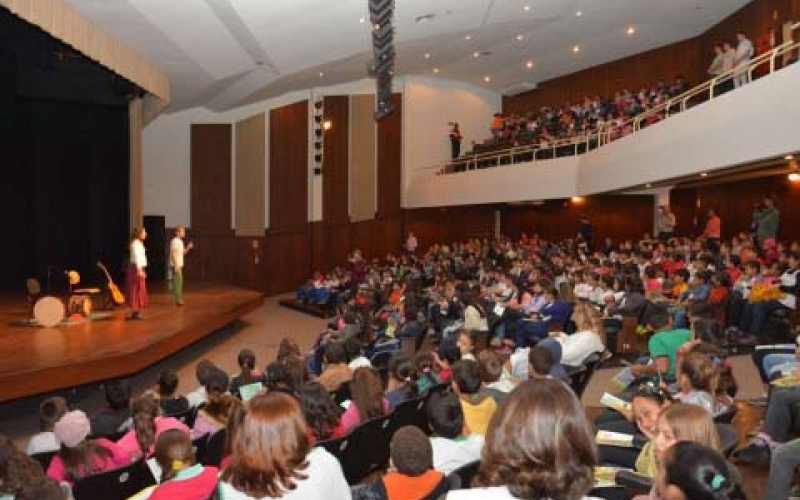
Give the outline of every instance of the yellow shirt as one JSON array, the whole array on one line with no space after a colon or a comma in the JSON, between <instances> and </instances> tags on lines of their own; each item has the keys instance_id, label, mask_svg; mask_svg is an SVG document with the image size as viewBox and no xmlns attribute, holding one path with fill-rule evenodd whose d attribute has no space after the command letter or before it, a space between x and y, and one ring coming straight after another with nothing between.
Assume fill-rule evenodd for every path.
<instances>
[{"instance_id":1,"label":"yellow shirt","mask_svg":"<svg viewBox=\"0 0 800 500\"><path fill-rule=\"evenodd\" d=\"M497 409L497 405L491 397L486 397L481 402L474 404L465 400L461 400L462 409L464 414L465 422L472 433L485 436L490 420Z\"/></svg>"},{"instance_id":2,"label":"yellow shirt","mask_svg":"<svg viewBox=\"0 0 800 500\"><path fill-rule=\"evenodd\" d=\"M644 446L636 460L635 467L636 472L650 478L654 478L656 474L656 469L655 448L652 441L648 441Z\"/></svg>"}]
</instances>

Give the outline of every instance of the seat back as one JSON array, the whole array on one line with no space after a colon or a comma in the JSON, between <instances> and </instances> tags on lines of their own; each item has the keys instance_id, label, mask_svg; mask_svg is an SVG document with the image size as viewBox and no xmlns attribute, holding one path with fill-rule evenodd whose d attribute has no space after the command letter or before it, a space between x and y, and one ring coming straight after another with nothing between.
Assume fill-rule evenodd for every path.
<instances>
[{"instance_id":1,"label":"seat back","mask_svg":"<svg viewBox=\"0 0 800 500\"><path fill-rule=\"evenodd\" d=\"M576 377L570 376L571 382L570 384L578 397L581 397L587 386L592 376L599 366L600 366L602 357L597 353L593 353L584 360L583 365L584 369L578 373Z\"/></svg>"},{"instance_id":2,"label":"seat back","mask_svg":"<svg viewBox=\"0 0 800 500\"><path fill-rule=\"evenodd\" d=\"M732 425L723 423L717 423L716 426L720 439L720 444L724 456L730 457L737 446L739 441L739 433Z\"/></svg>"},{"instance_id":3,"label":"seat back","mask_svg":"<svg viewBox=\"0 0 800 500\"><path fill-rule=\"evenodd\" d=\"M389 457L390 427L390 416L386 415L369 420L352 429L348 435L342 438L318 443L337 458L341 464L348 483L352 485L357 484L371 473L383 469L388 465Z\"/></svg>"},{"instance_id":4,"label":"seat back","mask_svg":"<svg viewBox=\"0 0 800 500\"><path fill-rule=\"evenodd\" d=\"M391 417L390 436L397 430L402 427L410 425L417 427L425 433L429 435L429 429L427 415L427 395L423 395L418 397L404 401L396 406L390 416Z\"/></svg>"},{"instance_id":5,"label":"seat back","mask_svg":"<svg viewBox=\"0 0 800 500\"><path fill-rule=\"evenodd\" d=\"M30 457L39 463L44 471L48 471L47 470L54 456L56 455L57 451L52 451L50 452L42 452L30 455Z\"/></svg>"},{"instance_id":6,"label":"seat back","mask_svg":"<svg viewBox=\"0 0 800 500\"><path fill-rule=\"evenodd\" d=\"M205 448L202 464L218 467L224 457L227 433L227 429L221 429L209 437L208 438Z\"/></svg>"},{"instance_id":7,"label":"seat back","mask_svg":"<svg viewBox=\"0 0 800 500\"><path fill-rule=\"evenodd\" d=\"M462 489L470 489L472 481L477 474L480 466L480 460L475 460L477 461L470 462L452 471L450 475L458 479L459 487Z\"/></svg>"},{"instance_id":8,"label":"seat back","mask_svg":"<svg viewBox=\"0 0 800 500\"><path fill-rule=\"evenodd\" d=\"M75 482L72 489L74 500L96 500L101 497L105 500L124 500L150 486L155 485L156 481L144 460L139 460L125 467L85 477Z\"/></svg>"},{"instance_id":9,"label":"seat back","mask_svg":"<svg viewBox=\"0 0 800 500\"><path fill-rule=\"evenodd\" d=\"M174 418L184 423L187 427L192 428L194 425L197 415L198 409L190 407L190 408L182 412L166 415L164 416Z\"/></svg>"}]
</instances>

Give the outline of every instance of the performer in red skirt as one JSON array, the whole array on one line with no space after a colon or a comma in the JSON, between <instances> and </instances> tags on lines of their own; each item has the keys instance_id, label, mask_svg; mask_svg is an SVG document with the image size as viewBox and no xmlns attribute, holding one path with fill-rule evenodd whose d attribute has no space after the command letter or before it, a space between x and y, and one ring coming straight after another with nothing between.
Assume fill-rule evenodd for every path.
<instances>
[{"instance_id":1,"label":"performer in red skirt","mask_svg":"<svg viewBox=\"0 0 800 500\"><path fill-rule=\"evenodd\" d=\"M143 242L147 236L146 230L143 228L133 228L131 239L130 248L130 264L127 271L126 280L126 284L128 299L132 311L130 316L125 319L133 320L144 319L143 312L148 303L145 268L147 267L147 259L145 249Z\"/></svg>"}]
</instances>

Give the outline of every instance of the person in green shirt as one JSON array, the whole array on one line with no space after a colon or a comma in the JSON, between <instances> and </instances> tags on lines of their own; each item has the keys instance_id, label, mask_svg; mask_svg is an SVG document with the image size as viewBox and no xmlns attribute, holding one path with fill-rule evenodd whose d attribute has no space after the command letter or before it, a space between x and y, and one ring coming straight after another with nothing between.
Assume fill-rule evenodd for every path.
<instances>
[{"instance_id":1,"label":"person in green shirt","mask_svg":"<svg viewBox=\"0 0 800 500\"><path fill-rule=\"evenodd\" d=\"M656 332L649 341L649 353L653 362L647 365L641 364L634 365L631 369L633 375L637 378L660 375L665 381L672 382L676 380L676 364L677 352L680 347L691 339L691 331L687 329L674 329L672 318L666 308L657 307L649 315L648 324L650 328Z\"/></svg>"},{"instance_id":2,"label":"person in green shirt","mask_svg":"<svg viewBox=\"0 0 800 500\"><path fill-rule=\"evenodd\" d=\"M762 247L766 240L772 239L776 240L780 221L780 213L774 205L774 200L768 196L756 208L753 213L753 223L755 226L756 237L758 245Z\"/></svg>"}]
</instances>

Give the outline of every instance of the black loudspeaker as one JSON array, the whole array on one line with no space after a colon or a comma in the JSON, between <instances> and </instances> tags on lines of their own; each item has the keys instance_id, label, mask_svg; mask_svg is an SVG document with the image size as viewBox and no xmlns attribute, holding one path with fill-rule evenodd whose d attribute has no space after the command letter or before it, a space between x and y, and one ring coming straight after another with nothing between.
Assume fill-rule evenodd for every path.
<instances>
[{"instance_id":1,"label":"black loudspeaker","mask_svg":"<svg viewBox=\"0 0 800 500\"><path fill-rule=\"evenodd\" d=\"M143 217L143 224L147 233L147 237L144 242L146 250L148 264L147 271L148 281L162 281L166 279L167 271L167 250L165 216L159 216L147 215Z\"/></svg>"}]
</instances>

